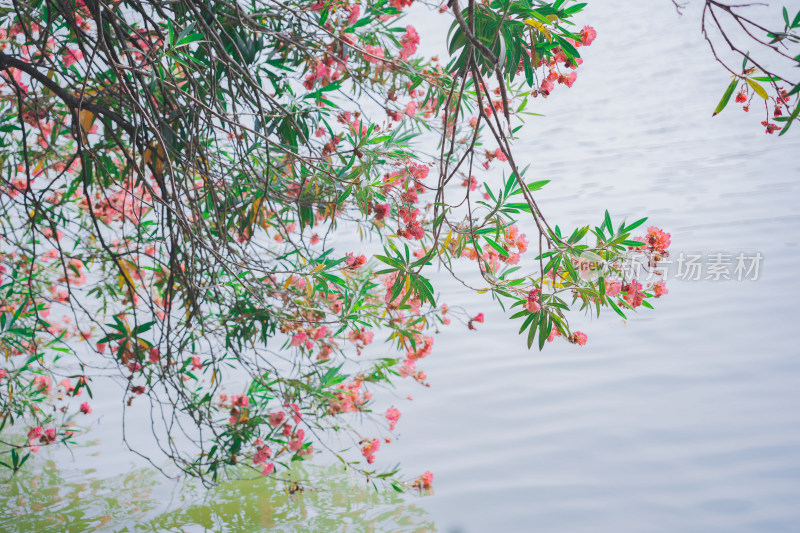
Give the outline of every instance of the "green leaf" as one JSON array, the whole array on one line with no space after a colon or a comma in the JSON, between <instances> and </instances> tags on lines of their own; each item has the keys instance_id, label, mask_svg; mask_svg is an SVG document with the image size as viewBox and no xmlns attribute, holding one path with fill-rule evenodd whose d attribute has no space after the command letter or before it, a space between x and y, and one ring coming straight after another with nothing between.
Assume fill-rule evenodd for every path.
<instances>
[{"instance_id":1,"label":"green leaf","mask_svg":"<svg viewBox=\"0 0 800 533\"><path fill-rule=\"evenodd\" d=\"M647 220L647 217L646 217L639 220L628 226L624 226L622 230L622 232L627 233L640 226Z\"/></svg>"},{"instance_id":2,"label":"green leaf","mask_svg":"<svg viewBox=\"0 0 800 533\"><path fill-rule=\"evenodd\" d=\"M797 119L800 112L800 103L797 103L793 111L785 125L779 135L780 136L784 135L788 130L793 122Z\"/></svg>"},{"instance_id":3,"label":"green leaf","mask_svg":"<svg viewBox=\"0 0 800 533\"><path fill-rule=\"evenodd\" d=\"M538 324L534 321L530 328L527 339L527 345L529 349L531 348L537 331L538 329Z\"/></svg>"},{"instance_id":4,"label":"green leaf","mask_svg":"<svg viewBox=\"0 0 800 533\"><path fill-rule=\"evenodd\" d=\"M204 39L204 35L201 33L195 33L184 37L176 43L175 48L179 48L195 42L201 41Z\"/></svg>"},{"instance_id":5,"label":"green leaf","mask_svg":"<svg viewBox=\"0 0 800 533\"><path fill-rule=\"evenodd\" d=\"M553 326L548 319L548 315L542 312L539 324L539 350L542 350L550 332L548 325Z\"/></svg>"},{"instance_id":6,"label":"green leaf","mask_svg":"<svg viewBox=\"0 0 800 533\"><path fill-rule=\"evenodd\" d=\"M712 116L715 116L721 112L725 108L729 101L738 84L738 79L734 79L728 87L723 95L723 96Z\"/></svg>"},{"instance_id":7,"label":"green leaf","mask_svg":"<svg viewBox=\"0 0 800 533\"><path fill-rule=\"evenodd\" d=\"M504 257L509 257L509 255L507 251L495 241L487 237L484 237L487 242L491 246L496 250Z\"/></svg>"},{"instance_id":8,"label":"green leaf","mask_svg":"<svg viewBox=\"0 0 800 533\"><path fill-rule=\"evenodd\" d=\"M627 319L626 315L624 314L613 300L613 299L609 298L607 300L609 304L616 312L618 314L624 319L628 320Z\"/></svg>"}]
</instances>

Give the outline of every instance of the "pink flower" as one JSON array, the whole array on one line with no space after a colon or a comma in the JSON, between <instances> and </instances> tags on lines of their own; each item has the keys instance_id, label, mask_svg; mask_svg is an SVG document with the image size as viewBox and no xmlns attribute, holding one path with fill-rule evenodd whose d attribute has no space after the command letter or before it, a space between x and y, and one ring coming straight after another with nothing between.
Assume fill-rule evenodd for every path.
<instances>
[{"instance_id":1,"label":"pink flower","mask_svg":"<svg viewBox=\"0 0 800 533\"><path fill-rule=\"evenodd\" d=\"M650 250L658 252L662 254L666 252L671 243L671 235L654 226L648 227L648 233L646 237L646 242Z\"/></svg>"},{"instance_id":2,"label":"pink flower","mask_svg":"<svg viewBox=\"0 0 800 533\"><path fill-rule=\"evenodd\" d=\"M768 134L772 134L775 132L773 131L778 131L782 129L783 128L776 126L778 125L771 123L766 122L768 121L762 121L762 125L766 128L765 132Z\"/></svg>"},{"instance_id":3,"label":"pink flower","mask_svg":"<svg viewBox=\"0 0 800 533\"><path fill-rule=\"evenodd\" d=\"M289 441L288 446L289 450L297 452L303 447L304 430L298 430L293 439Z\"/></svg>"},{"instance_id":4,"label":"pink flower","mask_svg":"<svg viewBox=\"0 0 800 533\"><path fill-rule=\"evenodd\" d=\"M379 221L384 219L388 215L389 211L389 207L388 203L386 204L375 204L373 207L373 211L375 214L375 220Z\"/></svg>"},{"instance_id":5,"label":"pink flower","mask_svg":"<svg viewBox=\"0 0 800 533\"><path fill-rule=\"evenodd\" d=\"M286 417L286 415L283 411L279 411L269 415L269 419L268 423L274 427L281 425Z\"/></svg>"},{"instance_id":6,"label":"pink flower","mask_svg":"<svg viewBox=\"0 0 800 533\"><path fill-rule=\"evenodd\" d=\"M33 389L40 392L49 393L51 386L51 379L47 376L39 375L34 378L33 383Z\"/></svg>"},{"instance_id":7,"label":"pink flower","mask_svg":"<svg viewBox=\"0 0 800 533\"><path fill-rule=\"evenodd\" d=\"M742 90L738 93L737 93L735 101L738 103L743 103L747 101L747 95L746 91Z\"/></svg>"},{"instance_id":8,"label":"pink flower","mask_svg":"<svg viewBox=\"0 0 800 533\"><path fill-rule=\"evenodd\" d=\"M327 335L329 332L328 328L325 326L321 326L314 331L313 340L318 341Z\"/></svg>"},{"instance_id":9,"label":"pink flower","mask_svg":"<svg viewBox=\"0 0 800 533\"><path fill-rule=\"evenodd\" d=\"M357 329L350 332L348 338L351 342L356 343L361 342L364 346L368 345L372 343L374 337L374 333L372 332Z\"/></svg>"},{"instance_id":10,"label":"pink flower","mask_svg":"<svg viewBox=\"0 0 800 533\"><path fill-rule=\"evenodd\" d=\"M71 394L74 390L75 386L72 385L70 380L68 378L64 378L60 383L60 384L64 389L64 390L67 394Z\"/></svg>"},{"instance_id":11,"label":"pink flower","mask_svg":"<svg viewBox=\"0 0 800 533\"><path fill-rule=\"evenodd\" d=\"M375 459L374 454L379 450L380 446L380 440L376 438L371 441L372 442L367 442L361 449L361 453L366 459L369 464L373 463Z\"/></svg>"},{"instance_id":12,"label":"pink flower","mask_svg":"<svg viewBox=\"0 0 800 533\"><path fill-rule=\"evenodd\" d=\"M329 67L323 63L318 63L315 67L314 75L315 79L321 79L326 77L329 73Z\"/></svg>"},{"instance_id":13,"label":"pink flower","mask_svg":"<svg viewBox=\"0 0 800 533\"><path fill-rule=\"evenodd\" d=\"M541 305L539 303L539 294L541 293L541 289L535 288L528 292L527 299L523 307L532 313L535 313L541 309Z\"/></svg>"},{"instance_id":14,"label":"pink flower","mask_svg":"<svg viewBox=\"0 0 800 533\"><path fill-rule=\"evenodd\" d=\"M28 435L27 433L27 438L32 440L41 437L43 433L43 430L41 426L37 426L29 430Z\"/></svg>"},{"instance_id":15,"label":"pink flower","mask_svg":"<svg viewBox=\"0 0 800 533\"><path fill-rule=\"evenodd\" d=\"M419 36L414 27L409 25L406 29L406 33L400 38L401 49L400 54L401 59L405 60L416 52L420 41Z\"/></svg>"},{"instance_id":16,"label":"pink flower","mask_svg":"<svg viewBox=\"0 0 800 533\"><path fill-rule=\"evenodd\" d=\"M417 109L417 105L415 101L412 100L412 101L408 103L405 110L405 114L409 116L409 117L413 117L415 114Z\"/></svg>"},{"instance_id":17,"label":"pink flower","mask_svg":"<svg viewBox=\"0 0 800 533\"><path fill-rule=\"evenodd\" d=\"M484 321L484 314L482 313L477 314L472 320L476 322L483 323Z\"/></svg>"},{"instance_id":18,"label":"pink flower","mask_svg":"<svg viewBox=\"0 0 800 533\"><path fill-rule=\"evenodd\" d=\"M272 456L272 450L267 446L261 445L258 449L253 458L253 463L257 465L263 463Z\"/></svg>"},{"instance_id":19,"label":"pink flower","mask_svg":"<svg viewBox=\"0 0 800 533\"><path fill-rule=\"evenodd\" d=\"M356 23L359 17L360 13L360 6L356 4L349 7L349 13L347 21L348 25L352 25Z\"/></svg>"},{"instance_id":20,"label":"pink flower","mask_svg":"<svg viewBox=\"0 0 800 533\"><path fill-rule=\"evenodd\" d=\"M622 288L622 284L619 282L611 281L605 283L605 289L607 296L612 297L616 296L620 292Z\"/></svg>"},{"instance_id":21,"label":"pink flower","mask_svg":"<svg viewBox=\"0 0 800 533\"><path fill-rule=\"evenodd\" d=\"M152 348L151 348L149 352L148 359L151 363L158 363L160 359L159 351L158 348L154 347Z\"/></svg>"},{"instance_id":22,"label":"pink flower","mask_svg":"<svg viewBox=\"0 0 800 533\"><path fill-rule=\"evenodd\" d=\"M287 404L285 402L284 407L290 408L290 413L292 417L295 424L299 424L302 419L302 415L300 411L300 407L295 403Z\"/></svg>"},{"instance_id":23,"label":"pink flower","mask_svg":"<svg viewBox=\"0 0 800 533\"><path fill-rule=\"evenodd\" d=\"M366 257L363 254L355 257L353 253L348 253L346 257L345 263L347 264L347 268L352 271L355 271L362 267L367 261Z\"/></svg>"},{"instance_id":24,"label":"pink flower","mask_svg":"<svg viewBox=\"0 0 800 533\"><path fill-rule=\"evenodd\" d=\"M425 471L419 479L421 483L423 488L427 489L431 488L433 482L434 476L430 471Z\"/></svg>"},{"instance_id":25,"label":"pink flower","mask_svg":"<svg viewBox=\"0 0 800 533\"><path fill-rule=\"evenodd\" d=\"M69 67L81 60L84 57L82 51L75 49L67 49L62 58L65 66Z\"/></svg>"},{"instance_id":26,"label":"pink flower","mask_svg":"<svg viewBox=\"0 0 800 533\"><path fill-rule=\"evenodd\" d=\"M305 332L299 332L294 334L291 341L291 346L299 347L303 345L306 341L308 337Z\"/></svg>"},{"instance_id":27,"label":"pink flower","mask_svg":"<svg viewBox=\"0 0 800 533\"><path fill-rule=\"evenodd\" d=\"M587 335L579 331L576 331L572 336L570 340L573 343L575 343L581 346L585 345L587 341Z\"/></svg>"},{"instance_id":28,"label":"pink flower","mask_svg":"<svg viewBox=\"0 0 800 533\"><path fill-rule=\"evenodd\" d=\"M507 158L505 154L501 148L497 148L495 152L495 157L501 161L507 161Z\"/></svg>"},{"instance_id":29,"label":"pink flower","mask_svg":"<svg viewBox=\"0 0 800 533\"><path fill-rule=\"evenodd\" d=\"M636 280L632 280L630 284L622 288L626 293L623 298L631 307L635 308L641 305L644 298L644 295L642 291L642 285L638 282Z\"/></svg>"},{"instance_id":30,"label":"pink flower","mask_svg":"<svg viewBox=\"0 0 800 533\"><path fill-rule=\"evenodd\" d=\"M85 414L90 414L92 413L92 409L89 404L88 402L84 402L84 403L80 405L80 411Z\"/></svg>"},{"instance_id":31,"label":"pink flower","mask_svg":"<svg viewBox=\"0 0 800 533\"><path fill-rule=\"evenodd\" d=\"M4 369L0 369L0 380L8 377L8 372Z\"/></svg>"},{"instance_id":32,"label":"pink flower","mask_svg":"<svg viewBox=\"0 0 800 533\"><path fill-rule=\"evenodd\" d=\"M269 464L265 464L263 468L261 473L266 476L267 475L272 474L275 470L274 464L272 463L267 463Z\"/></svg>"},{"instance_id":33,"label":"pink flower","mask_svg":"<svg viewBox=\"0 0 800 533\"><path fill-rule=\"evenodd\" d=\"M384 57L384 50L379 46L366 45L365 48L366 53L364 56L365 61L372 63L381 63Z\"/></svg>"},{"instance_id":34,"label":"pink flower","mask_svg":"<svg viewBox=\"0 0 800 533\"><path fill-rule=\"evenodd\" d=\"M585 46L589 46L594 41L597 36L597 32L593 27L589 26L585 26L581 31L580 36L581 34L581 43Z\"/></svg>"},{"instance_id":35,"label":"pink flower","mask_svg":"<svg viewBox=\"0 0 800 533\"><path fill-rule=\"evenodd\" d=\"M401 415L400 411L394 407L390 407L387 411L385 416L390 423L390 430L394 431L396 425Z\"/></svg>"},{"instance_id":36,"label":"pink flower","mask_svg":"<svg viewBox=\"0 0 800 533\"><path fill-rule=\"evenodd\" d=\"M199 356L192 356L191 359L192 366L192 370L199 370L203 368L201 361Z\"/></svg>"},{"instance_id":37,"label":"pink flower","mask_svg":"<svg viewBox=\"0 0 800 533\"><path fill-rule=\"evenodd\" d=\"M666 284L664 280L660 280L653 285L653 289L655 297L657 298L662 296L668 294L668 289L666 288Z\"/></svg>"}]
</instances>

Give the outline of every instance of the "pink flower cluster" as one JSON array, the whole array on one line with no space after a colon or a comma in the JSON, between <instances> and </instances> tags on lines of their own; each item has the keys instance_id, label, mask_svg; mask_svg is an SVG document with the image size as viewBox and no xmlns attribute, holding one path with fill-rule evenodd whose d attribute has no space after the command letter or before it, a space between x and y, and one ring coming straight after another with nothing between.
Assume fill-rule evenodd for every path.
<instances>
[{"instance_id":1,"label":"pink flower cluster","mask_svg":"<svg viewBox=\"0 0 800 533\"><path fill-rule=\"evenodd\" d=\"M232 395L230 399L230 411L229 424L234 425L243 422L247 419L247 413L249 406L249 398L245 395Z\"/></svg>"},{"instance_id":2,"label":"pink flower cluster","mask_svg":"<svg viewBox=\"0 0 800 533\"><path fill-rule=\"evenodd\" d=\"M541 306L539 302L539 296L541 293L541 289L537 288L532 288L528 293L524 306L524 308L532 313L534 313L540 310Z\"/></svg>"},{"instance_id":3,"label":"pink flower cluster","mask_svg":"<svg viewBox=\"0 0 800 533\"><path fill-rule=\"evenodd\" d=\"M416 53L420 40L418 33L413 26L410 25L406 27L406 31L400 38L401 49L400 54L401 59L405 60L415 53Z\"/></svg>"},{"instance_id":4,"label":"pink flower cluster","mask_svg":"<svg viewBox=\"0 0 800 533\"><path fill-rule=\"evenodd\" d=\"M394 431L399 419L402 416L399 410L391 406L387 411L385 415L386 419L390 422L390 431Z\"/></svg>"},{"instance_id":5,"label":"pink flower cluster","mask_svg":"<svg viewBox=\"0 0 800 533\"><path fill-rule=\"evenodd\" d=\"M671 235L654 226L648 228L647 236L643 237L639 237L635 240L646 243L644 246L636 249L660 254L663 256L668 256L668 248L671 243Z\"/></svg>"},{"instance_id":6,"label":"pink flower cluster","mask_svg":"<svg viewBox=\"0 0 800 533\"><path fill-rule=\"evenodd\" d=\"M372 394L367 390L362 390L362 380L354 380L350 382L337 385L338 392L334 393L335 399L330 402L327 412L330 414L336 414L361 411L368 401L372 398Z\"/></svg>"},{"instance_id":7,"label":"pink flower cluster","mask_svg":"<svg viewBox=\"0 0 800 533\"><path fill-rule=\"evenodd\" d=\"M362 267L367 261L365 255L354 256L352 252L346 254L345 265L346 263L348 270L355 271Z\"/></svg>"},{"instance_id":8,"label":"pink flower cluster","mask_svg":"<svg viewBox=\"0 0 800 533\"><path fill-rule=\"evenodd\" d=\"M116 190L112 191L96 192L93 201L84 196L79 200L79 206L87 212L91 212L98 218L107 224L114 222L131 222L138 225L150 210L153 203L149 191L142 185L134 185L129 181Z\"/></svg>"},{"instance_id":9,"label":"pink flower cluster","mask_svg":"<svg viewBox=\"0 0 800 533\"><path fill-rule=\"evenodd\" d=\"M575 69L583 62L579 57L574 60L569 60L560 47L553 50L553 56L548 62L543 58L539 60L537 67L547 67L548 71L540 85L539 91L542 95L547 96L553 92L556 82L571 87L576 80L577 76ZM581 41L576 41L571 38L566 40L576 48L591 45L597 36L596 30L590 26L586 26L580 31ZM558 66L560 63L573 70L567 74L560 72ZM524 65L521 61L518 71L521 73L524 69Z\"/></svg>"},{"instance_id":10,"label":"pink flower cluster","mask_svg":"<svg viewBox=\"0 0 800 533\"><path fill-rule=\"evenodd\" d=\"M361 451L362 455L366 458L367 462L370 464L374 463L375 459L374 455L380 448L380 440L376 438L371 441L368 441L362 446ZM361 441L363 443L366 441Z\"/></svg>"},{"instance_id":11,"label":"pink flower cluster","mask_svg":"<svg viewBox=\"0 0 800 533\"><path fill-rule=\"evenodd\" d=\"M372 343L374 337L374 333L363 329L357 329L352 331L348 335L348 340L356 345L358 355L360 355L364 347Z\"/></svg>"}]
</instances>

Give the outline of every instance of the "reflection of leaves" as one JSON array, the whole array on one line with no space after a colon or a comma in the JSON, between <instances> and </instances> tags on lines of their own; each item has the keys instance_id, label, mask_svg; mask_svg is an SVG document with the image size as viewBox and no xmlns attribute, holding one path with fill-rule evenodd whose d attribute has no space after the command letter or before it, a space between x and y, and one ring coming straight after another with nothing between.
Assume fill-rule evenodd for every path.
<instances>
[{"instance_id":1,"label":"reflection of leaves","mask_svg":"<svg viewBox=\"0 0 800 533\"><path fill-rule=\"evenodd\" d=\"M390 491L377 492L342 470L339 466L324 467L305 467L306 472L295 471L295 478L323 480L318 485L290 494L286 483L273 477L227 482L207 492L200 488L180 491L179 509L164 513L145 523L137 524L135 531L183 531L196 525L211 531L241 532L264 531L340 531L348 527L358 531L436 531L433 523L427 519L425 511L415 505L406 504L401 496Z\"/></svg>"},{"instance_id":2,"label":"reflection of leaves","mask_svg":"<svg viewBox=\"0 0 800 533\"><path fill-rule=\"evenodd\" d=\"M23 470L0 487L0 531L34 531L43 533L97 531L105 530L121 517L131 520L143 519L149 510L156 508L158 504L151 493L156 477L153 471L140 471L101 480L95 478L93 470L83 471L79 480L68 481L63 478L54 461L47 461L42 469Z\"/></svg>"},{"instance_id":3,"label":"reflection of leaves","mask_svg":"<svg viewBox=\"0 0 800 533\"><path fill-rule=\"evenodd\" d=\"M348 526L356 531L436 531L423 508L405 502L403 497L392 491L377 492L338 466L298 466L291 479L321 479L317 485L303 487L302 491L289 492L290 483L274 477L229 481L209 490L188 482L171 486L150 469L124 475L95 480L92 470L79 472L74 483L66 480L53 461L48 461L42 470L23 472L0 488L0 530L50 532L107 531L127 532L142 531L160 532L165 531L183 532L189 530L236 532L271 531L339 531ZM171 502L170 508L164 512L162 502ZM171 497L164 497L164 491L172 493Z\"/></svg>"}]
</instances>

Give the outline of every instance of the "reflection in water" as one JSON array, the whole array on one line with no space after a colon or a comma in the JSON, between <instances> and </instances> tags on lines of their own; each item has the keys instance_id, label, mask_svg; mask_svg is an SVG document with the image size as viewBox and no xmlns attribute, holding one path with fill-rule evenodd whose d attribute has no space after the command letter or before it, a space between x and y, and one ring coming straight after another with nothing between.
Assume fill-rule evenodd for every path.
<instances>
[{"instance_id":1,"label":"reflection in water","mask_svg":"<svg viewBox=\"0 0 800 533\"><path fill-rule=\"evenodd\" d=\"M60 472L55 461L47 461L42 468L24 472L0 486L0 531L36 533L98 531L136 532L140 531L169 532L205 531L224 532L285 531L389 531L420 532L436 531L435 525L423 509L390 490L377 490L336 466L299 466L292 473L292 479L319 479L315 486L300 487L290 481L272 477L231 481L209 490L188 482L171 484L154 471L143 469L127 475L103 478L93 469L72 473Z\"/></svg>"}]
</instances>

